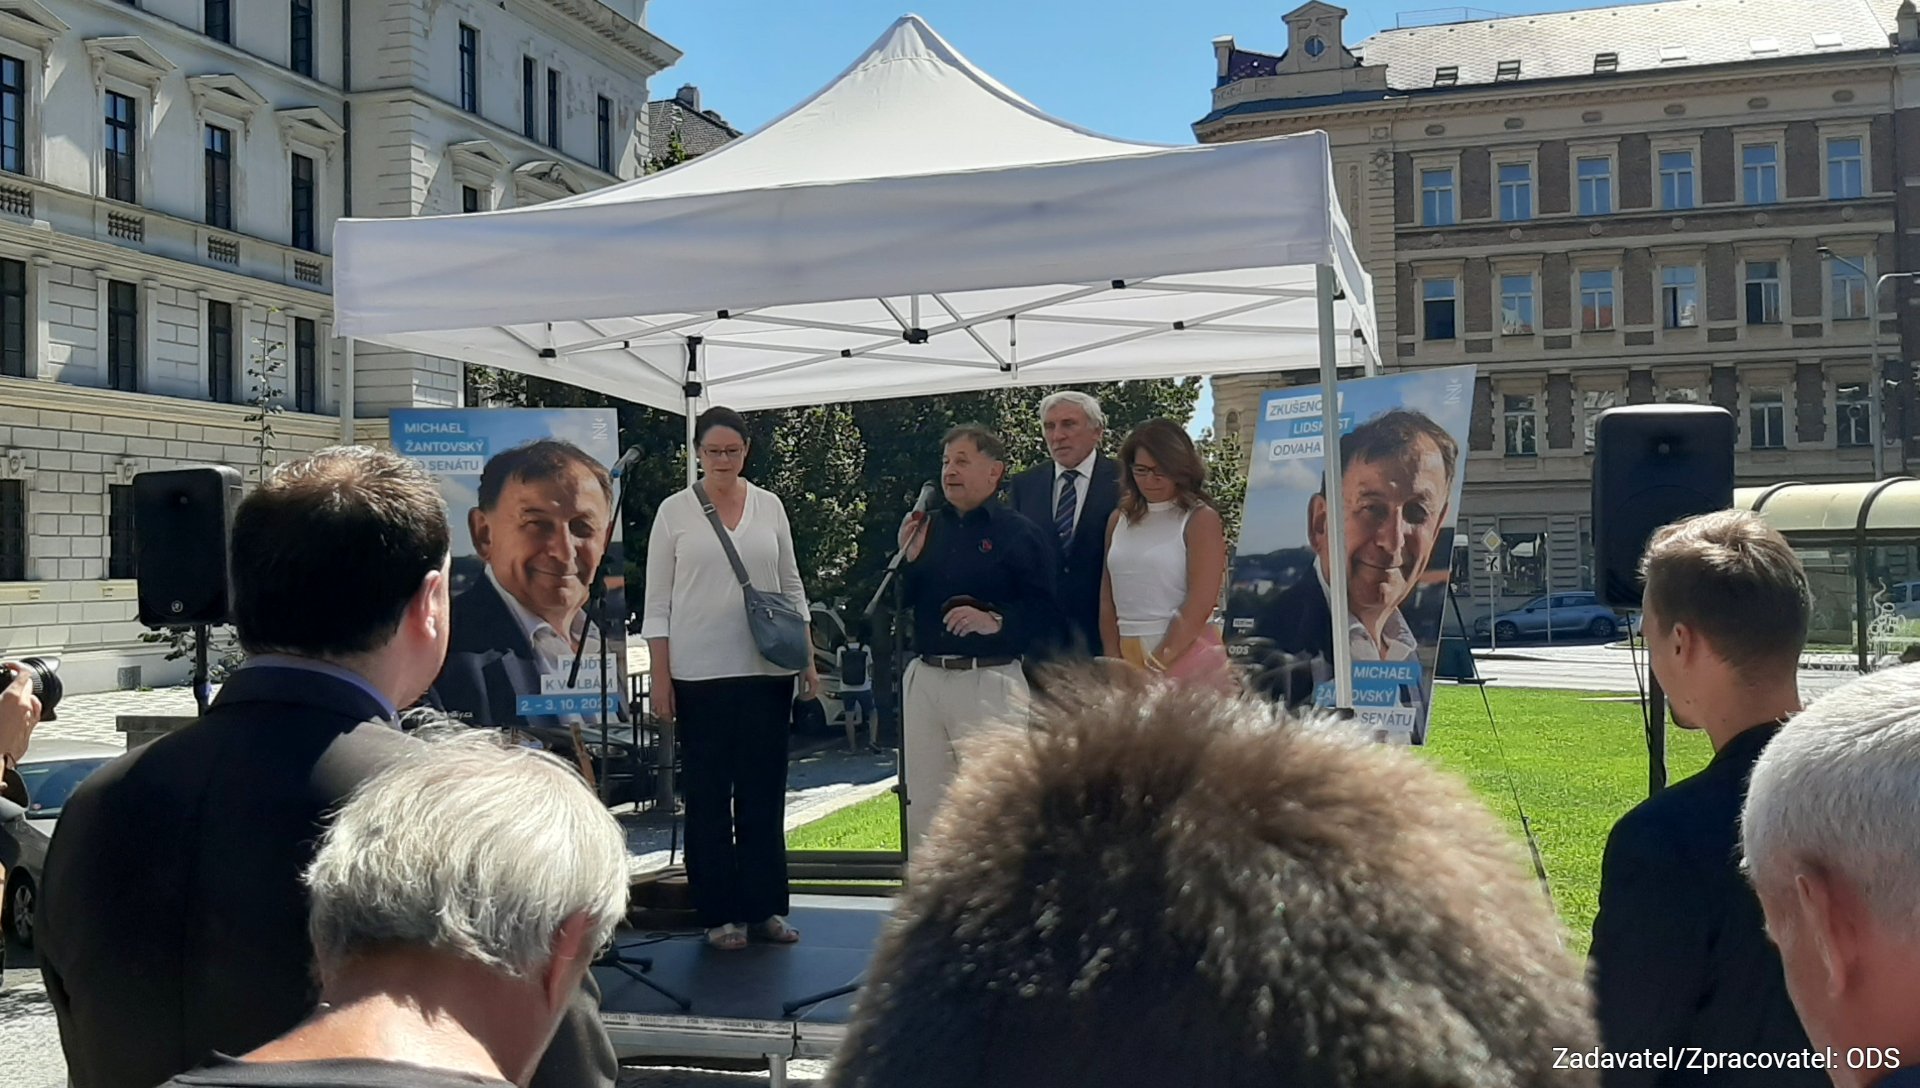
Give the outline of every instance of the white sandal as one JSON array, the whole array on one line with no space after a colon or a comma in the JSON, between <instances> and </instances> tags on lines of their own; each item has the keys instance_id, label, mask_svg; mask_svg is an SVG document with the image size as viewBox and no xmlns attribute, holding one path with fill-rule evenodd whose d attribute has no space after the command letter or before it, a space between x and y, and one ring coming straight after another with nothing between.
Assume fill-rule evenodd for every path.
<instances>
[{"instance_id":1,"label":"white sandal","mask_svg":"<svg viewBox=\"0 0 1920 1088\"><path fill-rule=\"evenodd\" d=\"M789 944L796 943L801 939L800 932L791 926L784 917L775 914L753 928L753 934L773 943Z\"/></svg>"},{"instance_id":2,"label":"white sandal","mask_svg":"<svg viewBox=\"0 0 1920 1088\"><path fill-rule=\"evenodd\" d=\"M719 950L740 950L748 945L748 935L746 930L738 924L731 923L709 929L706 934L706 940L709 946Z\"/></svg>"}]
</instances>

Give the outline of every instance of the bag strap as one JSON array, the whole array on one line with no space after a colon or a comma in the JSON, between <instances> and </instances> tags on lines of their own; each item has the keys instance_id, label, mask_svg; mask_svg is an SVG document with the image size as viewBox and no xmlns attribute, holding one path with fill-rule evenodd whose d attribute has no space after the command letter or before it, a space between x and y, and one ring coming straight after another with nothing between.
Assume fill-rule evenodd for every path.
<instances>
[{"instance_id":1,"label":"bag strap","mask_svg":"<svg viewBox=\"0 0 1920 1088\"><path fill-rule=\"evenodd\" d=\"M697 482L691 487L715 531L742 587L751 588L750 577L716 508L707 493L703 482Z\"/></svg>"}]
</instances>

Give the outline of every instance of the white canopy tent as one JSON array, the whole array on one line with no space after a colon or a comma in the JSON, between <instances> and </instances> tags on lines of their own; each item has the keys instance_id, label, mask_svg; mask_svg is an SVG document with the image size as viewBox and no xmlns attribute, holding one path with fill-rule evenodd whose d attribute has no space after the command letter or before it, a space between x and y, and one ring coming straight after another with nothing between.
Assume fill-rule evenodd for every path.
<instances>
[{"instance_id":1,"label":"white canopy tent","mask_svg":"<svg viewBox=\"0 0 1920 1088\"><path fill-rule=\"evenodd\" d=\"M1334 195L1330 143L1323 132L1216 146L1166 146L1108 139L1048 116L971 64L915 16L905 16L825 89L757 132L667 171L541 205L474 215L341 221L335 237L336 331L353 339L541 376L693 417L702 399L743 410L1036 385L1318 368L1328 389L1343 365L1374 370L1378 351L1371 288ZM1330 459L1333 550L1342 553L1337 459ZM1352 705L1345 639L1335 639L1341 706ZM1335 576L1332 607L1345 613L1346 579ZM1337 434L1337 399L1327 397L1325 425Z\"/></svg>"}]
</instances>

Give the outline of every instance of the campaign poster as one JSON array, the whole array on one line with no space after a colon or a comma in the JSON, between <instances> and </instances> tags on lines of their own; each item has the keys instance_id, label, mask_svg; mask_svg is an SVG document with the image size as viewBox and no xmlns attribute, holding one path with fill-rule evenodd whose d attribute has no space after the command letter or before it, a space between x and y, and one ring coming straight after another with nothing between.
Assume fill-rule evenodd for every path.
<instances>
[{"instance_id":1,"label":"campaign poster","mask_svg":"<svg viewBox=\"0 0 1920 1088\"><path fill-rule=\"evenodd\" d=\"M1295 707L1335 705L1333 639L1345 638L1351 649L1354 712L1362 730L1387 743L1424 744L1427 732L1432 686L1464 476L1476 370L1469 366L1344 381L1338 387L1339 454L1343 462L1344 556L1330 555L1320 387L1300 387L1268 392L1262 397L1240 535L1230 571L1226 615L1229 650L1249 686ZM1331 572L1345 570L1350 614L1335 621L1331 607Z\"/></svg>"},{"instance_id":2,"label":"campaign poster","mask_svg":"<svg viewBox=\"0 0 1920 1088\"><path fill-rule=\"evenodd\" d=\"M537 730L599 724L601 638L606 639L608 721L620 721L626 667L624 559L610 468L618 459L617 419L613 409L398 409L391 413L390 436L395 451L418 462L436 478L448 506L452 535L450 652L429 697L436 707L470 724ZM604 559L607 563L604 633L589 608L593 580Z\"/></svg>"}]
</instances>

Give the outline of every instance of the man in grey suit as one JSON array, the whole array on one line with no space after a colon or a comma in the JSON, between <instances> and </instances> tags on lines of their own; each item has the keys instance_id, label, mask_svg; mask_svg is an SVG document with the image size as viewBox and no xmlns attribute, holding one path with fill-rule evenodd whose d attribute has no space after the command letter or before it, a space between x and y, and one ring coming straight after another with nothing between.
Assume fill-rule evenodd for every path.
<instances>
[{"instance_id":1,"label":"man in grey suit","mask_svg":"<svg viewBox=\"0 0 1920 1088\"><path fill-rule=\"evenodd\" d=\"M390 452L358 447L326 450L283 466L240 505L232 529L233 620L248 657L198 722L121 757L92 776L67 802L46 864L44 901L61 905L39 919L43 973L58 1020L72 1088L150 1088L217 1056L246 1054L305 1020L318 1000L301 878L333 813L362 783L420 742L399 731L397 710L418 700L439 671L449 642L449 531L446 508L434 481L412 462ZM597 1014L598 994L589 981L573 999L532 1083L535 1088L613 1084L618 1066Z\"/></svg>"},{"instance_id":2,"label":"man in grey suit","mask_svg":"<svg viewBox=\"0 0 1920 1088\"><path fill-rule=\"evenodd\" d=\"M1063 391L1049 395L1040 404L1040 420L1051 460L1016 476L1008 483L1008 500L1015 510L1040 526L1054 549L1059 607L1065 621L1061 629L1043 644L1042 659L1085 658L1099 655L1102 646L1099 623L1101 585L1104 572L1107 524L1119 501L1120 481L1118 463L1098 453L1107 423L1099 401L1085 392Z\"/></svg>"}]
</instances>

